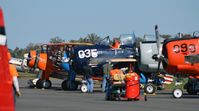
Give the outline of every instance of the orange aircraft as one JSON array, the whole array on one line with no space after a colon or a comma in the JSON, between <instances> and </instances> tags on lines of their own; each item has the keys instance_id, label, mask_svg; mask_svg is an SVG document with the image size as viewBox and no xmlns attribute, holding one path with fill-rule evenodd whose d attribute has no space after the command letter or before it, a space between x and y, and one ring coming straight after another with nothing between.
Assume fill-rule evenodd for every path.
<instances>
[{"instance_id":1,"label":"orange aircraft","mask_svg":"<svg viewBox=\"0 0 199 111\"><path fill-rule=\"evenodd\" d=\"M161 61L163 64L164 69L169 73L176 74L178 78L179 77L189 77L188 83L183 87L186 89L189 94L197 94L198 91L199 93L199 43L199 37L196 33L192 36L194 37L174 38L170 38L166 39L163 43L162 54L161 52L158 28L157 25L155 29L157 42L158 54L154 55L153 58L159 61L159 67ZM177 88L176 87L173 91L173 96L176 98L180 98L183 96L183 92L181 89Z\"/></svg>"},{"instance_id":2,"label":"orange aircraft","mask_svg":"<svg viewBox=\"0 0 199 111\"><path fill-rule=\"evenodd\" d=\"M89 43L60 43L56 44L38 44L42 47L41 48L40 50L31 50L28 56L27 65L31 68L40 68L38 69L42 70L42 74L41 78L36 81L36 86L39 88L44 88L46 89L51 88L51 82L49 79L51 73L52 75L58 72L62 72L65 73L66 76L68 71L68 73L67 80L64 80L62 83L62 87L64 90L73 89L77 89L78 84L75 80L75 76L76 76L73 70L71 70L70 62L69 56L70 56L69 52L71 51L72 47L76 46L85 45L93 45ZM72 82L67 82L70 81ZM67 53L67 57L66 55ZM71 74L72 73L74 74Z\"/></svg>"}]
</instances>

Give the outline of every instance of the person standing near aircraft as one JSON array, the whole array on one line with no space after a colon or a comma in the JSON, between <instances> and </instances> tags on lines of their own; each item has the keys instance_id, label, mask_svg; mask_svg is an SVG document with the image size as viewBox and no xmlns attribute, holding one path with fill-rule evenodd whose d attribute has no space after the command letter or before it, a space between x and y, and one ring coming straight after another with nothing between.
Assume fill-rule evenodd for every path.
<instances>
[{"instance_id":1,"label":"person standing near aircraft","mask_svg":"<svg viewBox=\"0 0 199 111\"><path fill-rule=\"evenodd\" d=\"M88 91L86 92L90 93L93 93L93 82L92 75L93 73L91 67L89 63L89 60L84 67L83 65L84 77L85 77L87 81L87 85Z\"/></svg>"},{"instance_id":2,"label":"person standing near aircraft","mask_svg":"<svg viewBox=\"0 0 199 111\"><path fill-rule=\"evenodd\" d=\"M14 101L15 105L16 103L16 96L18 97L22 96L21 95L19 88L19 85L17 77L18 77L18 73L16 69L13 65L9 64L10 76L10 77L12 81L11 82L13 86ZM11 58L11 55L9 51L8 53L8 60L12 59Z\"/></svg>"},{"instance_id":3,"label":"person standing near aircraft","mask_svg":"<svg viewBox=\"0 0 199 111\"><path fill-rule=\"evenodd\" d=\"M112 67L108 62L107 60L107 63L103 65L103 75L104 73L103 79L102 88L102 92L105 92L106 85L107 81L107 77L109 73L109 71L113 70L112 69Z\"/></svg>"}]
</instances>

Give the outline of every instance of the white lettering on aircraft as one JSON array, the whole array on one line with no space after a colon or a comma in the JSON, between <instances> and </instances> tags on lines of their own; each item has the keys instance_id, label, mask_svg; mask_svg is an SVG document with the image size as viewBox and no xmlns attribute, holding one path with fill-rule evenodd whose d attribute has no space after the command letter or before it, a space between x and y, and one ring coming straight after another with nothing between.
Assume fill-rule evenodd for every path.
<instances>
[{"instance_id":1,"label":"white lettering on aircraft","mask_svg":"<svg viewBox=\"0 0 199 111\"><path fill-rule=\"evenodd\" d=\"M90 58L90 57L94 58L98 57L98 54L97 49L86 49L84 50L79 50L78 53L79 58L82 58L80 59L85 58Z\"/></svg>"}]
</instances>

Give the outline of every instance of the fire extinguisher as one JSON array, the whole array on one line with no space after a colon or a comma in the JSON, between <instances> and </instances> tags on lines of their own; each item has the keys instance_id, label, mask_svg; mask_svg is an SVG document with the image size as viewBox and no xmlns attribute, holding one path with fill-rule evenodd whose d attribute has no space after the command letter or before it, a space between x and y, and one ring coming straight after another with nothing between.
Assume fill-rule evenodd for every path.
<instances>
[{"instance_id":1,"label":"fire extinguisher","mask_svg":"<svg viewBox=\"0 0 199 111\"><path fill-rule=\"evenodd\" d=\"M131 99L139 99L140 97L139 98L140 90L139 79L139 75L137 73L133 72L134 73L127 73L126 76L126 98Z\"/></svg>"}]
</instances>

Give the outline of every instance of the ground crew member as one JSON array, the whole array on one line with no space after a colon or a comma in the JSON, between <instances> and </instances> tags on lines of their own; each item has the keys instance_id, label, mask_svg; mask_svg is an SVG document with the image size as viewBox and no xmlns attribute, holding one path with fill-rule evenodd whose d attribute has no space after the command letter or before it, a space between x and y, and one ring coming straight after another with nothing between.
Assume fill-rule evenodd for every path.
<instances>
[{"instance_id":1,"label":"ground crew member","mask_svg":"<svg viewBox=\"0 0 199 111\"><path fill-rule=\"evenodd\" d=\"M105 91L107 80L107 78L110 70L111 71L112 70L112 66L108 63L108 60L107 63L103 65L103 75L104 73L103 79L102 88L102 92L106 92Z\"/></svg>"},{"instance_id":2,"label":"ground crew member","mask_svg":"<svg viewBox=\"0 0 199 111\"><path fill-rule=\"evenodd\" d=\"M12 81L11 82L13 86L14 101L15 105L16 103L16 96L18 97L22 96L21 95L19 88L19 85L17 77L18 77L18 73L16 69L13 65L9 64L10 76L10 77ZM9 52L8 54L8 58L10 61L11 57L11 55Z\"/></svg>"},{"instance_id":3,"label":"ground crew member","mask_svg":"<svg viewBox=\"0 0 199 111\"><path fill-rule=\"evenodd\" d=\"M116 68L110 71L110 73L111 78L112 80L115 74L120 74L124 75L123 71L122 71L119 69Z\"/></svg>"},{"instance_id":4,"label":"ground crew member","mask_svg":"<svg viewBox=\"0 0 199 111\"><path fill-rule=\"evenodd\" d=\"M117 40L114 40L113 45L112 44L111 49L118 49L120 44L119 43Z\"/></svg>"},{"instance_id":5,"label":"ground crew member","mask_svg":"<svg viewBox=\"0 0 199 111\"><path fill-rule=\"evenodd\" d=\"M88 91L86 92L91 93L93 92L93 82L92 75L93 73L90 65L89 64L89 60L84 67L83 65L84 77L85 77L87 81L87 85Z\"/></svg>"},{"instance_id":6,"label":"ground crew member","mask_svg":"<svg viewBox=\"0 0 199 111\"><path fill-rule=\"evenodd\" d=\"M162 83L163 80L164 82L164 77L159 73L158 72L157 79L157 85L160 85L162 89L164 87Z\"/></svg>"},{"instance_id":7,"label":"ground crew member","mask_svg":"<svg viewBox=\"0 0 199 111\"><path fill-rule=\"evenodd\" d=\"M110 88L111 90L110 83L111 85L113 81L114 83L113 79L115 74L120 74L124 75L123 71L119 69L116 68L116 67L110 71L111 84L109 81L107 88L105 99L108 100L109 96L108 98L110 92Z\"/></svg>"}]
</instances>

